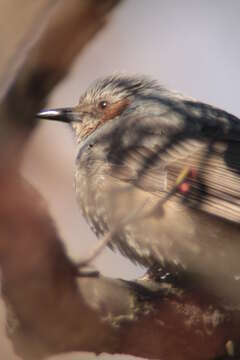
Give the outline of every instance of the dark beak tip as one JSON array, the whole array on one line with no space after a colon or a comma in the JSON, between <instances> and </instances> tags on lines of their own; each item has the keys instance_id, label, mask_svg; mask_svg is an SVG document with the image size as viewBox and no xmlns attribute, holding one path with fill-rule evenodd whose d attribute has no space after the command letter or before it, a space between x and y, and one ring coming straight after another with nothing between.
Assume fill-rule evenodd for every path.
<instances>
[{"instance_id":1,"label":"dark beak tip","mask_svg":"<svg viewBox=\"0 0 240 360\"><path fill-rule=\"evenodd\" d=\"M62 108L58 109L48 109L41 111L36 114L36 117L41 119L52 120L69 123L74 119L72 119L73 109L71 108Z\"/></svg>"},{"instance_id":2,"label":"dark beak tip","mask_svg":"<svg viewBox=\"0 0 240 360\"><path fill-rule=\"evenodd\" d=\"M35 115L39 118L44 119L51 119L53 117L61 115L56 111L52 110L44 110L39 112Z\"/></svg>"}]
</instances>

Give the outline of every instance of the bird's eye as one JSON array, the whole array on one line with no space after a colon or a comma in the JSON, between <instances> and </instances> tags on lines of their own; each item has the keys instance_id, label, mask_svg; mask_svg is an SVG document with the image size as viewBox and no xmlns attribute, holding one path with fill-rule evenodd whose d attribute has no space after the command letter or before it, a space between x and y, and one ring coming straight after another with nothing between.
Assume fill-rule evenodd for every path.
<instances>
[{"instance_id":1,"label":"bird's eye","mask_svg":"<svg viewBox=\"0 0 240 360\"><path fill-rule=\"evenodd\" d=\"M107 105L108 107L108 102L104 100L102 101L100 101L99 104L99 108L103 110L106 109Z\"/></svg>"}]
</instances>

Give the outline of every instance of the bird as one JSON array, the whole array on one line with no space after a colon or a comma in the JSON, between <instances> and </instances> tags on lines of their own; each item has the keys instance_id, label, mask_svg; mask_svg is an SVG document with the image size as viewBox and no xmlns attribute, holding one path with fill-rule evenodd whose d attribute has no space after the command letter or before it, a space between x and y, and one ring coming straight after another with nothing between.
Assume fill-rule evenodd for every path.
<instances>
[{"instance_id":1,"label":"bird","mask_svg":"<svg viewBox=\"0 0 240 360\"><path fill-rule=\"evenodd\" d=\"M40 118L69 123L74 131L76 139L77 152L75 164L75 186L77 201L84 217L98 238L102 238L107 233L111 234L109 246L113 251L117 250L133 262L142 266L151 272L160 269L189 273L207 280L217 288L223 288L222 284L233 283L236 288L240 276L240 120L228 112L166 88L147 76L137 75L114 74L97 80L81 95L78 105L71 107L41 110L36 116Z\"/></svg>"}]
</instances>

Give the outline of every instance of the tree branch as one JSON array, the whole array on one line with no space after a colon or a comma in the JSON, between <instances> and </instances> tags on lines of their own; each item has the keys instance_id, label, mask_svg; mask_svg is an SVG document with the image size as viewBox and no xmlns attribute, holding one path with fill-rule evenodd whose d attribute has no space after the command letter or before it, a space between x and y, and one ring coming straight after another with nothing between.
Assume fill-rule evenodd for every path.
<instances>
[{"instance_id":1,"label":"tree branch","mask_svg":"<svg viewBox=\"0 0 240 360\"><path fill-rule=\"evenodd\" d=\"M60 4L52 14L48 26L30 52L16 78L8 90L0 105L1 168L0 173L0 260L2 275L2 289L9 311L8 315L11 328L11 338L18 353L25 359L39 359L47 355L75 350L116 353L124 353L151 358L174 360L203 359L212 359L238 351L239 337L240 311L238 307L227 305L200 287L188 286L184 283L155 282L149 278L132 282L110 279L101 276L93 278L85 277L78 277L78 268L69 259L41 197L19 174L20 156L24 145L36 123L35 114L42 106L50 90L67 72L74 58L104 22L105 15L118 1L83 1L71 0Z\"/></svg>"}]
</instances>

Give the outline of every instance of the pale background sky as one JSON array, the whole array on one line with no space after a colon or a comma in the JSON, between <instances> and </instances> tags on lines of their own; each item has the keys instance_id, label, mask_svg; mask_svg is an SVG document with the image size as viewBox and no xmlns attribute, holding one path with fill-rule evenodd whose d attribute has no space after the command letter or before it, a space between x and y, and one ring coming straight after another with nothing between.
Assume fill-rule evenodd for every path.
<instances>
[{"instance_id":1,"label":"pale background sky","mask_svg":"<svg viewBox=\"0 0 240 360\"><path fill-rule=\"evenodd\" d=\"M54 90L49 102L49 107L58 107L76 105L80 95L91 82L98 77L120 71L128 73L143 73L159 80L163 85L191 96L213 104L240 116L240 44L239 40L240 30L240 0L126 0L117 8L104 30L99 33L76 61L69 76ZM73 135L68 125L54 122L44 122L37 129L26 151L23 171L27 178L38 187L48 202L50 211L56 222L70 255L76 260L94 246L96 239L81 216L75 201L73 182L73 170L75 151ZM133 278L144 272L122 257L107 249L96 261L97 267L105 274L116 277Z\"/></svg>"},{"instance_id":2,"label":"pale background sky","mask_svg":"<svg viewBox=\"0 0 240 360\"><path fill-rule=\"evenodd\" d=\"M169 87L218 106L240 116L240 41L240 0L125 0L116 10L104 30L98 34L77 60L68 77L56 88L49 102L50 107L69 106L76 104L81 93L91 82L98 77L120 71L131 73L143 73L159 80L159 82ZM94 246L96 239L81 216L76 204L73 186L74 140L71 132L67 125L56 123L44 122L37 128L25 153L23 173L42 193L49 205L50 211L56 222L70 256L76 260ZM40 10L40 3L32 0L0 0L1 11L0 28L0 43L2 50L0 65L2 69L8 64L5 74L12 69L9 60L22 38L21 27L23 23L29 30L32 17L27 15ZM114 277L133 278L144 271L130 264L128 260L107 250L95 261L98 267L103 273ZM17 359L5 334L6 315L0 298L0 342L1 354L4 359ZM93 360L94 355L77 353L62 356L61 359ZM6 21L15 14L15 22ZM103 355L100 359L109 359L114 357ZM118 355L113 358L119 360L124 358ZM133 359L125 355L124 359ZM16 3L20 7L16 11ZM0 79L4 74L0 73Z\"/></svg>"}]
</instances>

